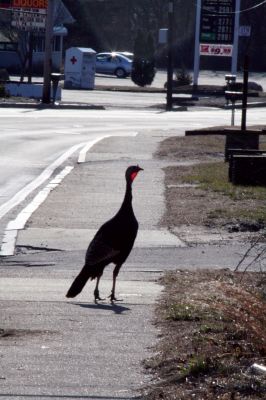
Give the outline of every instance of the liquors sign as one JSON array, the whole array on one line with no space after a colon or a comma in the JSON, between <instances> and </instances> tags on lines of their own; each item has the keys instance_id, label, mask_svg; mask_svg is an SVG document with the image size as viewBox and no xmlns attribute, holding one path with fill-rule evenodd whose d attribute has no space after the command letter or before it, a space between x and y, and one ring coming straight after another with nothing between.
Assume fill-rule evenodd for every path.
<instances>
[{"instance_id":1,"label":"liquors sign","mask_svg":"<svg viewBox=\"0 0 266 400\"><path fill-rule=\"evenodd\" d=\"M21 8L34 9L46 9L48 6L48 0L0 0L0 8Z\"/></svg>"},{"instance_id":2,"label":"liquors sign","mask_svg":"<svg viewBox=\"0 0 266 400\"><path fill-rule=\"evenodd\" d=\"M13 0L12 3L12 7L15 8L27 8L42 9L46 9L48 6L48 0Z\"/></svg>"}]
</instances>

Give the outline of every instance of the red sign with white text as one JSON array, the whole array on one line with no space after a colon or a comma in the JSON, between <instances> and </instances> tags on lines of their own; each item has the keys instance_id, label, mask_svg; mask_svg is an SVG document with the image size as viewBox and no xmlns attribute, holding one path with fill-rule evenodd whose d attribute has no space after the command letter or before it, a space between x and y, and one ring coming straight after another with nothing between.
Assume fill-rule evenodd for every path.
<instances>
[{"instance_id":1,"label":"red sign with white text","mask_svg":"<svg viewBox=\"0 0 266 400\"><path fill-rule=\"evenodd\" d=\"M13 0L12 3L12 7L15 8L29 8L46 9L48 6L48 0Z\"/></svg>"},{"instance_id":2,"label":"red sign with white text","mask_svg":"<svg viewBox=\"0 0 266 400\"><path fill-rule=\"evenodd\" d=\"M214 44L209 44L205 43L207 44L200 44L200 55L209 56L215 56L232 57L233 47L232 45Z\"/></svg>"}]
</instances>

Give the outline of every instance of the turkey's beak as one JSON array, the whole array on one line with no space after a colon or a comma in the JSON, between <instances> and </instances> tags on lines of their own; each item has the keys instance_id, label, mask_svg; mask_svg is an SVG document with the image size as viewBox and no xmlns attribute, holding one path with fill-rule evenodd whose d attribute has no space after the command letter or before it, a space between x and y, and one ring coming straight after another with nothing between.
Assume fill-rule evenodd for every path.
<instances>
[{"instance_id":1,"label":"turkey's beak","mask_svg":"<svg viewBox=\"0 0 266 400\"><path fill-rule=\"evenodd\" d=\"M138 171L143 171L144 169L138 166L136 167L138 167Z\"/></svg>"}]
</instances>

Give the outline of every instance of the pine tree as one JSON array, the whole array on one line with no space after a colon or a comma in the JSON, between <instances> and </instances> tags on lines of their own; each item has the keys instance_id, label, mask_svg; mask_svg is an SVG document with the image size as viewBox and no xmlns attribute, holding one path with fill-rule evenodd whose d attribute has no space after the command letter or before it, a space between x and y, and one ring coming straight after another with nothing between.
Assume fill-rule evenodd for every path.
<instances>
[{"instance_id":1,"label":"pine tree","mask_svg":"<svg viewBox=\"0 0 266 400\"><path fill-rule=\"evenodd\" d=\"M136 38L134 46L134 58L132 66L131 78L133 82L139 86L143 87L152 83L155 75L154 49L153 37L149 34L147 37L139 30Z\"/></svg>"}]
</instances>

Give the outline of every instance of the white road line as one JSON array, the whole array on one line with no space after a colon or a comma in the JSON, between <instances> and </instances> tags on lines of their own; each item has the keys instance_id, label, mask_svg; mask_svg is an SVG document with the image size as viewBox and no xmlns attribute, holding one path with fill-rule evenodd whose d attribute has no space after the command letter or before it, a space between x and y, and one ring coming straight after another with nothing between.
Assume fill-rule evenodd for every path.
<instances>
[{"instance_id":1,"label":"white road line","mask_svg":"<svg viewBox=\"0 0 266 400\"><path fill-rule=\"evenodd\" d=\"M99 139L95 139L87 143L82 149L79 154L78 161L78 163L82 163L85 162L86 158L86 155L90 148L99 141ZM112 135L104 135L106 136L102 136L100 140L101 140L111 136Z\"/></svg>"},{"instance_id":2,"label":"white road line","mask_svg":"<svg viewBox=\"0 0 266 400\"><path fill-rule=\"evenodd\" d=\"M25 225L27 221L30 217L46 199L51 191L60 184L65 177L71 172L74 167L70 166L67 166L53 179L45 186L45 188L40 191L34 198L18 215L14 220L9 222L7 226L6 230L17 230L24 229Z\"/></svg>"},{"instance_id":3,"label":"white road line","mask_svg":"<svg viewBox=\"0 0 266 400\"><path fill-rule=\"evenodd\" d=\"M37 194L34 198L18 215L15 220L9 222L6 228L0 253L1 256L13 255L14 253L17 235L19 230L24 229L26 223L31 216L34 211L45 201L51 191L60 184L65 177L71 172L74 167L70 166L67 166L53 179Z\"/></svg>"},{"instance_id":4,"label":"white road line","mask_svg":"<svg viewBox=\"0 0 266 400\"><path fill-rule=\"evenodd\" d=\"M16 218L8 223L4 235L0 252L0 256L4 256L13 255L15 248L18 231L24 228L26 223L32 214L45 200L53 189L60 184L66 175L69 174L74 167L66 167L40 191L28 205L20 212ZM49 166L35 179L21 190L11 199L0 207L0 219L13 208L20 203L33 191L43 183L51 176L55 169L59 167L63 162L75 152L82 147L81 151L79 152L78 163L85 162L86 156L87 153L92 146L103 139L112 136L110 135L105 135L85 143L81 143L72 147L62 155ZM134 132L127 135L137 136L137 132Z\"/></svg>"},{"instance_id":5,"label":"white road line","mask_svg":"<svg viewBox=\"0 0 266 400\"><path fill-rule=\"evenodd\" d=\"M37 194L34 198L18 215L15 220L10 221L7 226L4 235L0 251L0 256L6 256L14 254L18 230L24 229L26 223L32 214L45 200L49 194L56 186L60 184L66 175L72 171L73 167L68 166L60 173L56 177L50 181L48 185ZM32 192L48 179L56 169L69 157L79 149L83 147L79 155L86 157L85 148L87 152L97 141L103 139L101 137L87 143L84 148L84 143L73 146L57 159L49 166L35 179L21 190L7 202L0 207L0 219L13 208L19 204Z\"/></svg>"},{"instance_id":6,"label":"white road line","mask_svg":"<svg viewBox=\"0 0 266 400\"><path fill-rule=\"evenodd\" d=\"M86 156L91 147L99 141L112 136L113 137L115 137L115 135L107 134L108 135L104 135L99 139L101 140L97 139L93 140L87 143L80 152L79 154L78 163L84 163L86 160ZM137 131L133 131L131 132L127 132L127 136L135 136L139 133ZM124 127L120 127L120 126L115 129L118 131L123 130L124 132L125 128ZM108 128L104 130L112 130L113 132L113 128L108 129Z\"/></svg>"},{"instance_id":7,"label":"white road line","mask_svg":"<svg viewBox=\"0 0 266 400\"><path fill-rule=\"evenodd\" d=\"M24 229L26 223L32 214L45 200L53 189L60 184L66 175L70 173L73 168L69 166L64 169L42 189L26 207L20 212L16 218L8 223L5 231L0 251L0 256L9 256L14 254L18 232L19 230ZM32 192L48 179L52 174L65 160L82 147L82 149L79 153L78 162L84 162L86 158L86 154L91 147L104 138L112 135L106 135L90 141L73 146L57 159L49 166L35 179L21 190L7 202L0 207L0 219L13 208L19 204Z\"/></svg>"},{"instance_id":8,"label":"white road line","mask_svg":"<svg viewBox=\"0 0 266 400\"><path fill-rule=\"evenodd\" d=\"M42 184L48 179L49 179L55 170L57 168L82 146L84 146L84 143L80 143L80 144L73 146L58 158L50 165L36 178L22 189L8 201L1 206L0 207L0 219L6 214L13 208L19 204L32 192Z\"/></svg>"},{"instance_id":9,"label":"white road line","mask_svg":"<svg viewBox=\"0 0 266 400\"><path fill-rule=\"evenodd\" d=\"M41 185L48 179L49 179L55 170L57 168L73 154L82 147L81 153L80 151L79 156L79 160L85 160L77 162L85 162L86 153L92 146L102 139L112 135L103 135L103 136L85 143L84 142L73 146L64 153L51 164L36 178L17 193L9 200L0 207L0 219L5 215L12 209L26 199L27 196Z\"/></svg>"},{"instance_id":10,"label":"white road line","mask_svg":"<svg viewBox=\"0 0 266 400\"><path fill-rule=\"evenodd\" d=\"M4 256L13 255L14 253L18 231L19 230L11 230L7 231L7 229L4 234L3 240L0 253L0 256Z\"/></svg>"}]
</instances>

